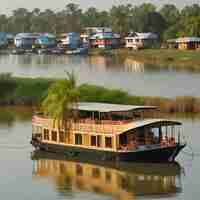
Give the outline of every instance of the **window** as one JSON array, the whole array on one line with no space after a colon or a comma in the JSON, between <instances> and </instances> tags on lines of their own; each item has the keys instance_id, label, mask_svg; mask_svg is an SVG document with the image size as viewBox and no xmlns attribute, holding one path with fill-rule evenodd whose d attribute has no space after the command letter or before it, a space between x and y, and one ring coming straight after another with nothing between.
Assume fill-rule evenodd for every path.
<instances>
[{"instance_id":1,"label":"window","mask_svg":"<svg viewBox=\"0 0 200 200\"><path fill-rule=\"evenodd\" d=\"M52 141L58 142L57 141L57 132L55 131L50 132L52 133Z\"/></svg>"},{"instance_id":2,"label":"window","mask_svg":"<svg viewBox=\"0 0 200 200\"><path fill-rule=\"evenodd\" d=\"M97 146L100 147L101 147L101 136L99 134L97 137Z\"/></svg>"},{"instance_id":3,"label":"window","mask_svg":"<svg viewBox=\"0 0 200 200\"><path fill-rule=\"evenodd\" d=\"M77 176L82 176L83 174L83 167L79 164L77 164L76 167L76 172Z\"/></svg>"},{"instance_id":4,"label":"window","mask_svg":"<svg viewBox=\"0 0 200 200\"><path fill-rule=\"evenodd\" d=\"M60 143L64 143L65 141L64 133L65 132L61 131L59 133L59 141Z\"/></svg>"},{"instance_id":5,"label":"window","mask_svg":"<svg viewBox=\"0 0 200 200\"><path fill-rule=\"evenodd\" d=\"M82 135L80 134L75 134L75 144L78 145L82 145Z\"/></svg>"},{"instance_id":6,"label":"window","mask_svg":"<svg viewBox=\"0 0 200 200\"><path fill-rule=\"evenodd\" d=\"M96 146L96 136L91 136L91 146Z\"/></svg>"},{"instance_id":7,"label":"window","mask_svg":"<svg viewBox=\"0 0 200 200\"><path fill-rule=\"evenodd\" d=\"M106 171L105 174L105 178L107 183L110 183L111 181L111 175L110 171Z\"/></svg>"},{"instance_id":8,"label":"window","mask_svg":"<svg viewBox=\"0 0 200 200\"><path fill-rule=\"evenodd\" d=\"M44 140L49 140L49 130L48 129L44 129L43 133L44 131Z\"/></svg>"},{"instance_id":9,"label":"window","mask_svg":"<svg viewBox=\"0 0 200 200\"><path fill-rule=\"evenodd\" d=\"M112 138L110 137L105 137L105 147L108 148L112 148Z\"/></svg>"},{"instance_id":10,"label":"window","mask_svg":"<svg viewBox=\"0 0 200 200\"><path fill-rule=\"evenodd\" d=\"M92 171L92 175L95 179L96 178L100 177L100 169L98 168L93 168Z\"/></svg>"}]
</instances>

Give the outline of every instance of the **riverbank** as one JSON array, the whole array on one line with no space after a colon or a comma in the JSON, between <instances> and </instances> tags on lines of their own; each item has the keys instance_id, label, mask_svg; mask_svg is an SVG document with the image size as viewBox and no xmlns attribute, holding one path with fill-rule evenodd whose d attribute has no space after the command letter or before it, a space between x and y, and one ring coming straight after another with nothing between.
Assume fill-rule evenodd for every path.
<instances>
[{"instance_id":1,"label":"riverbank","mask_svg":"<svg viewBox=\"0 0 200 200\"><path fill-rule=\"evenodd\" d=\"M123 49L104 50L102 49L93 49L89 51L89 55L94 55L115 56L119 56L123 58L131 58L134 60L148 64L153 64L156 66L160 65L158 66L166 67L170 65L171 66L175 68L190 68L194 70L200 70L200 51L187 50L167 49L147 49L135 51L136 50L131 50L123 48Z\"/></svg>"},{"instance_id":2,"label":"riverbank","mask_svg":"<svg viewBox=\"0 0 200 200\"><path fill-rule=\"evenodd\" d=\"M156 97L138 96L130 96L127 92L116 89L109 89L99 86L93 85L83 84L79 86L80 96L80 101L101 102L121 104L144 105L151 105L158 106L161 112L170 113L196 113L200 112L200 97L195 97L185 96L173 98ZM13 77L9 74L0 74L0 96L1 94L0 102L0 106L25 106L38 107L43 98L46 96L49 87L55 80L51 79L39 78L25 78Z\"/></svg>"}]
</instances>

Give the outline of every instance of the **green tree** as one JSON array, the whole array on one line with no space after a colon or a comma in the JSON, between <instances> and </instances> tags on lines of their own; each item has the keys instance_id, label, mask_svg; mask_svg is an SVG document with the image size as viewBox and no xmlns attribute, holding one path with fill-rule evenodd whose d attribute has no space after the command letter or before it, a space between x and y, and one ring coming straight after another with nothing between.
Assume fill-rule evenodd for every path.
<instances>
[{"instance_id":1,"label":"green tree","mask_svg":"<svg viewBox=\"0 0 200 200\"><path fill-rule=\"evenodd\" d=\"M82 15L82 10L80 9L78 4L70 3L71 4L67 4L64 11L65 15L65 21L66 31L69 32L79 32L81 29L81 21L80 19Z\"/></svg>"},{"instance_id":2,"label":"green tree","mask_svg":"<svg viewBox=\"0 0 200 200\"><path fill-rule=\"evenodd\" d=\"M117 6L113 6L110 11L111 23L111 27L112 25L113 30L121 34L123 34L129 32L129 27L130 15L130 11L131 5L125 5L127 6L121 5Z\"/></svg>"},{"instance_id":3,"label":"green tree","mask_svg":"<svg viewBox=\"0 0 200 200\"><path fill-rule=\"evenodd\" d=\"M69 129L72 121L77 116L75 111L73 108L77 106L79 99L79 91L76 84L76 79L74 73L68 73L67 71L67 78L63 80L59 80L52 84L48 91L48 95L45 98L42 103L42 109L46 115L50 116L57 124L59 128L61 127L65 129L65 130Z\"/></svg>"},{"instance_id":4,"label":"green tree","mask_svg":"<svg viewBox=\"0 0 200 200\"><path fill-rule=\"evenodd\" d=\"M156 7L152 4L148 3L141 4L143 5L133 7L130 12L130 28L132 31L139 32L145 32L147 30L148 22L148 14L156 11Z\"/></svg>"}]
</instances>

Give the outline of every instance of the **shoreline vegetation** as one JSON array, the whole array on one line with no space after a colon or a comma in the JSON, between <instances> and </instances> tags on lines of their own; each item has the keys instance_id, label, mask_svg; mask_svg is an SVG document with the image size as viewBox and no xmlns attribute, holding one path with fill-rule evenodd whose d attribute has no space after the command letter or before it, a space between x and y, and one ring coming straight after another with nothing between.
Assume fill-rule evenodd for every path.
<instances>
[{"instance_id":1,"label":"shoreline vegetation","mask_svg":"<svg viewBox=\"0 0 200 200\"><path fill-rule=\"evenodd\" d=\"M162 67L166 67L170 66L176 68L183 68L193 70L200 70L200 51L196 50L188 50L168 49L152 49L132 50L131 50L123 48L119 49L93 49L89 51L89 55L94 56L92 55L113 56L119 56L122 58L129 58L145 64L149 64L158 65Z\"/></svg>"},{"instance_id":2,"label":"shoreline vegetation","mask_svg":"<svg viewBox=\"0 0 200 200\"><path fill-rule=\"evenodd\" d=\"M130 95L126 92L121 90L115 89L108 89L100 86L85 84L83 84L78 87L80 94L80 101L100 102L121 104L144 105L151 105L158 106L160 111L164 113L196 113L200 112L200 97L182 96L174 98L156 97L140 96L136 96ZM56 79L36 78L28 78L14 77L9 74L0 74L0 91L1 97L0 102L0 106L23 106L38 107L43 98L47 95L49 86L56 81Z\"/></svg>"}]
</instances>

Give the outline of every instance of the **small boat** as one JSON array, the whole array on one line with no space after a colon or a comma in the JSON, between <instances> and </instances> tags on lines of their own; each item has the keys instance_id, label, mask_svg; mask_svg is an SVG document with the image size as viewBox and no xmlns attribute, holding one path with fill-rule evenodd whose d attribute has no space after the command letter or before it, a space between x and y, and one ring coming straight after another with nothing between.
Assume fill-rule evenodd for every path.
<instances>
[{"instance_id":1,"label":"small boat","mask_svg":"<svg viewBox=\"0 0 200 200\"><path fill-rule=\"evenodd\" d=\"M17 47L15 50L14 48L11 52L11 55L22 55L26 53L27 52L23 49L19 49L21 48L17 49Z\"/></svg>"},{"instance_id":2,"label":"small boat","mask_svg":"<svg viewBox=\"0 0 200 200\"><path fill-rule=\"evenodd\" d=\"M35 148L45 151L64 154L69 157L83 157L94 160L130 161L139 162L174 162L176 157L179 153L186 145L181 136L180 128L182 124L181 122L165 119L149 118L157 107L151 106L142 106L124 105L101 103L81 102L74 108L78 114L79 118L75 120L71 119L71 125L67 130L63 127L56 125L55 120L45 116L41 113L34 115L32 121L33 127L33 131L31 143Z\"/></svg>"},{"instance_id":3,"label":"small boat","mask_svg":"<svg viewBox=\"0 0 200 200\"><path fill-rule=\"evenodd\" d=\"M74 50L67 50L66 53L68 55L84 55L88 53L88 48L82 47L80 48L78 48Z\"/></svg>"}]
</instances>

